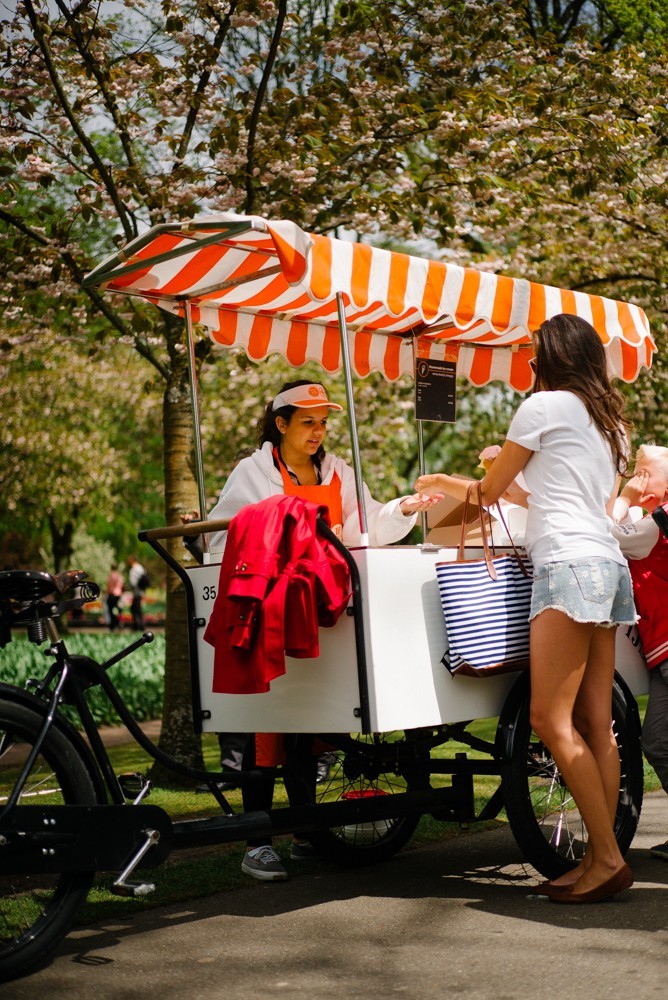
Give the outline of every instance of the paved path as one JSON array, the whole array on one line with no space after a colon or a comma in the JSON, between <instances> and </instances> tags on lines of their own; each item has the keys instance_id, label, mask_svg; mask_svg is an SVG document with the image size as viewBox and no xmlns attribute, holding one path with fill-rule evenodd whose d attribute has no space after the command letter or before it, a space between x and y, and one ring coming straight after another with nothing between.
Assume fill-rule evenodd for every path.
<instances>
[{"instance_id":1,"label":"paved path","mask_svg":"<svg viewBox=\"0 0 668 1000\"><path fill-rule=\"evenodd\" d=\"M33 1000L70 995L80 1000L134 1000L153 996L166 1000L247 1000L270 997L329 1000L462 998L480 1000L665 1000L668 959L668 864L649 855L646 848L668 836L668 800L663 792L646 796L638 834L628 857L637 877L633 888L615 900L584 907L559 906L526 893L536 876L523 862L507 828L462 836L439 845L406 850L385 865L355 871L291 864L292 880L274 884L249 883L245 888L72 932L48 967L0 990L10 1000Z\"/></svg>"},{"instance_id":2,"label":"paved path","mask_svg":"<svg viewBox=\"0 0 668 1000\"><path fill-rule=\"evenodd\" d=\"M100 726L98 730L105 745L109 747L115 746L132 744L134 742L128 731L124 725L118 725L114 726ZM161 728L161 720L157 719L139 723L138 724L143 731L152 741L156 742L159 736Z\"/></svg>"}]
</instances>

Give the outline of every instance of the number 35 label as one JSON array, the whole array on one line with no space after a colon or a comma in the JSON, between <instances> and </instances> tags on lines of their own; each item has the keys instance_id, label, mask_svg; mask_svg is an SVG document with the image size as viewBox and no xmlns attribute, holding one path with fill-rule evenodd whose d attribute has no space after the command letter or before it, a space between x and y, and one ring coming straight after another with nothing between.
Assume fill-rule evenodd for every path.
<instances>
[{"instance_id":1,"label":"number 35 label","mask_svg":"<svg viewBox=\"0 0 668 1000\"><path fill-rule=\"evenodd\" d=\"M204 586L202 590L202 596L205 601L213 601L216 597L217 591L215 586Z\"/></svg>"}]
</instances>

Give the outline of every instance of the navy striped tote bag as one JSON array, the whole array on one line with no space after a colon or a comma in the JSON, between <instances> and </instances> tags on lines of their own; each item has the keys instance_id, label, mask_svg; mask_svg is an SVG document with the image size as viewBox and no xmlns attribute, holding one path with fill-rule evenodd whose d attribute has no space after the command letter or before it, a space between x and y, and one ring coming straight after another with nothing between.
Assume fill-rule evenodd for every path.
<instances>
[{"instance_id":1,"label":"navy striped tote bag","mask_svg":"<svg viewBox=\"0 0 668 1000\"><path fill-rule=\"evenodd\" d=\"M532 582L530 564L515 548L513 554L491 555L485 531L483 535L484 559L464 560L464 531L462 531L457 561L436 563L436 571L441 603L445 618L448 646L442 661L452 674L480 676L523 669L529 666L529 620ZM479 495L479 482L469 488L468 505L470 493L477 488ZM466 507L462 524L466 525ZM482 510L481 498L478 494L479 506Z\"/></svg>"}]
</instances>

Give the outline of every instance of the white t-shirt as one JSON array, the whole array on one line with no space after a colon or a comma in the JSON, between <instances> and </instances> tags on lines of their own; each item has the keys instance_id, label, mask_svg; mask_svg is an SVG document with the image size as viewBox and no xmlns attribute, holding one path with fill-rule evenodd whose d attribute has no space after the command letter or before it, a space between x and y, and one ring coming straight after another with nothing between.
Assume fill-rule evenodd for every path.
<instances>
[{"instance_id":1,"label":"white t-shirt","mask_svg":"<svg viewBox=\"0 0 668 1000\"><path fill-rule=\"evenodd\" d=\"M603 556L624 565L625 559L611 531L604 507L614 492L616 472L609 445L591 420L584 405L576 395L567 390L537 392L522 402L509 426L508 439L534 452L522 471L530 492L525 544L535 569L544 563Z\"/></svg>"}]
</instances>

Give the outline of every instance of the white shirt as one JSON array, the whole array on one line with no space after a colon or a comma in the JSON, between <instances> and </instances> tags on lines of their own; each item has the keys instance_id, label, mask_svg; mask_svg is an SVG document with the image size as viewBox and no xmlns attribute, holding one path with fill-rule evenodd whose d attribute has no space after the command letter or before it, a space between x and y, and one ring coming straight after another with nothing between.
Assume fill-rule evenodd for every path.
<instances>
[{"instance_id":1,"label":"white shirt","mask_svg":"<svg viewBox=\"0 0 668 1000\"><path fill-rule=\"evenodd\" d=\"M508 439L534 452L522 471L530 493L525 542L527 551L536 569L545 563L602 556L623 564L625 560L618 543L612 534L605 507L614 490L617 475L609 445L590 418L582 401L570 391L538 391L521 403L509 427Z\"/></svg>"},{"instance_id":2,"label":"white shirt","mask_svg":"<svg viewBox=\"0 0 668 1000\"><path fill-rule=\"evenodd\" d=\"M248 504L257 503L270 496L285 492L280 471L273 465L273 445L266 441L261 448L239 462L228 478L217 503L209 513L209 520L230 519ZM378 546L390 544L403 538L416 523L417 514L406 516L400 511L401 496L384 505L372 498L365 483L363 487L370 545ZM359 545L361 541L354 471L342 460L326 453L321 467L322 485L329 485L335 473L340 477L343 519L342 540L348 546ZM210 552L223 551L227 532L223 531L210 535Z\"/></svg>"},{"instance_id":3,"label":"white shirt","mask_svg":"<svg viewBox=\"0 0 668 1000\"><path fill-rule=\"evenodd\" d=\"M128 581L132 590L138 590L138 584L145 571L144 567L137 561L131 565L128 574Z\"/></svg>"}]
</instances>

